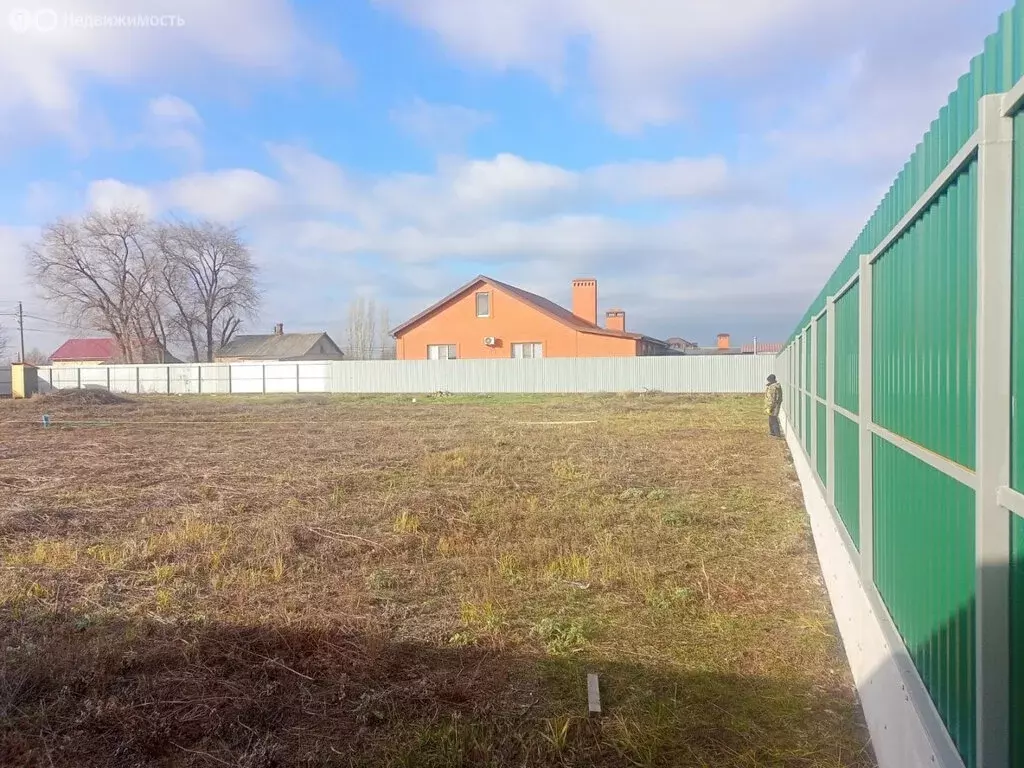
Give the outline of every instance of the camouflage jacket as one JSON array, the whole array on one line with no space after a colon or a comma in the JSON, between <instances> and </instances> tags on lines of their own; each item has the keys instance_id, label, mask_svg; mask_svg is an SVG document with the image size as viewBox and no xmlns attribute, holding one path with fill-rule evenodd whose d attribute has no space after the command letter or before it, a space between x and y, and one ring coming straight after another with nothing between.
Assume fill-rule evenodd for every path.
<instances>
[{"instance_id":1,"label":"camouflage jacket","mask_svg":"<svg viewBox=\"0 0 1024 768\"><path fill-rule=\"evenodd\" d=\"M765 392L765 410L768 415L774 416L778 415L781 407L783 396L783 391L780 383L776 382L767 385Z\"/></svg>"}]
</instances>

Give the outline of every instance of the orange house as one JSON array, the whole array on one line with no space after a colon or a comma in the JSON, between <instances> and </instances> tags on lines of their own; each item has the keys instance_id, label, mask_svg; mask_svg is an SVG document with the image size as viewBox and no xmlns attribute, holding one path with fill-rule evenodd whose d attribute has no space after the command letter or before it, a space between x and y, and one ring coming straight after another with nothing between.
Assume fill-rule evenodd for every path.
<instances>
[{"instance_id":1,"label":"orange house","mask_svg":"<svg viewBox=\"0 0 1024 768\"><path fill-rule=\"evenodd\" d=\"M485 276L481 275L391 331L396 338L396 359L441 359L551 357L621 357L674 354L665 342L625 330L625 312L615 309L607 311L605 327L597 325L597 282L593 279L577 279L572 282L573 307L570 311L542 297Z\"/></svg>"}]
</instances>

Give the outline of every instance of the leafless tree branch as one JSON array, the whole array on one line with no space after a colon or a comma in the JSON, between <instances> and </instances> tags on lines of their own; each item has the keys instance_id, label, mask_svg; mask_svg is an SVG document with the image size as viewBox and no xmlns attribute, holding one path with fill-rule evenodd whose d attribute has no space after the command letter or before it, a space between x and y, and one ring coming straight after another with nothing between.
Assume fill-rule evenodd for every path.
<instances>
[{"instance_id":1,"label":"leafless tree branch","mask_svg":"<svg viewBox=\"0 0 1024 768\"><path fill-rule=\"evenodd\" d=\"M239 330L244 319L252 317L259 305L255 264L236 230L211 222L152 223L136 209L116 209L106 213L92 213L80 219L61 219L44 226L40 240L27 248L28 267L47 300L56 306L69 323L106 332L117 341L120 358L126 362L161 362L170 343L188 343L195 360L213 360L215 352Z\"/></svg>"}]
</instances>

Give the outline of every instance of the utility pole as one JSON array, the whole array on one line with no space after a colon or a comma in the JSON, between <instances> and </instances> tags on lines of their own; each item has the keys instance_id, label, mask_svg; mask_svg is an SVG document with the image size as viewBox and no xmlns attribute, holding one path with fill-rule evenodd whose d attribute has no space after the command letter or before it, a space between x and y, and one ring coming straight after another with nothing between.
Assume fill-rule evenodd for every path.
<instances>
[{"instance_id":1,"label":"utility pole","mask_svg":"<svg viewBox=\"0 0 1024 768\"><path fill-rule=\"evenodd\" d=\"M25 363L25 348L24 333L23 310L23 306L21 300L18 303L18 321L20 340L20 352L19 363Z\"/></svg>"}]
</instances>

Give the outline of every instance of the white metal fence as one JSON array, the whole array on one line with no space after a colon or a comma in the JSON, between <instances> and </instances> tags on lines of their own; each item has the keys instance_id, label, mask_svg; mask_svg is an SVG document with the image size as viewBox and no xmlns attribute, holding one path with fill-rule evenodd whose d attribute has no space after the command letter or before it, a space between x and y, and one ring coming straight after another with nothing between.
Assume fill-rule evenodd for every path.
<instances>
[{"instance_id":1,"label":"white metal fence","mask_svg":"<svg viewBox=\"0 0 1024 768\"><path fill-rule=\"evenodd\" d=\"M87 367L43 367L39 369L39 390L97 387L130 394L389 393L421 393L442 391L456 393L581 393L662 391L676 393L751 393L763 391L766 376L774 370L775 357L755 355L614 358L570 358L432 361L373 361L118 365Z\"/></svg>"}]
</instances>

